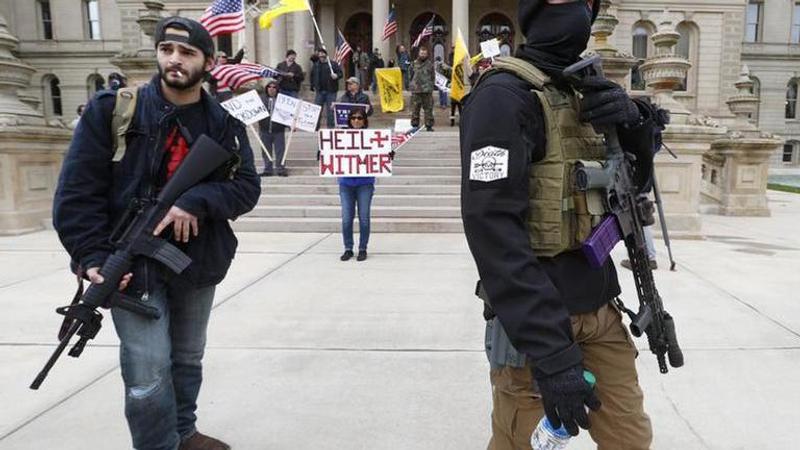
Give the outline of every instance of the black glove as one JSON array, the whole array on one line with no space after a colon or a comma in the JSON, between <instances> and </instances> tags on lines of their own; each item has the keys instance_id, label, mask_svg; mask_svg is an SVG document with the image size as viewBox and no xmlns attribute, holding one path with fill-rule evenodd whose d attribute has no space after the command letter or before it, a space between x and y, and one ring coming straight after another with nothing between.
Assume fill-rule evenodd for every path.
<instances>
[{"instance_id":1,"label":"black glove","mask_svg":"<svg viewBox=\"0 0 800 450\"><path fill-rule=\"evenodd\" d=\"M646 195L642 195L637 198L638 206L641 212L642 224L644 226L651 226L655 224L655 206L654 202L649 199Z\"/></svg>"},{"instance_id":2,"label":"black glove","mask_svg":"<svg viewBox=\"0 0 800 450\"><path fill-rule=\"evenodd\" d=\"M582 95L580 102L580 121L589 123L596 127L615 125L629 125L637 123L640 119L640 111L630 98L624 88L613 82L601 77L587 77L577 86Z\"/></svg>"},{"instance_id":3,"label":"black glove","mask_svg":"<svg viewBox=\"0 0 800 450\"><path fill-rule=\"evenodd\" d=\"M390 151L389 155L391 160L394 160L396 154L394 150L393 150L391 151Z\"/></svg>"},{"instance_id":4,"label":"black glove","mask_svg":"<svg viewBox=\"0 0 800 450\"><path fill-rule=\"evenodd\" d=\"M588 429L590 425L585 406L596 412L602 405L595 394L592 386L584 379L584 369L580 363L554 375L545 375L534 369L534 374L541 394L546 416L554 428L558 428L563 424L569 434L575 437L578 433L578 427Z\"/></svg>"}]
</instances>

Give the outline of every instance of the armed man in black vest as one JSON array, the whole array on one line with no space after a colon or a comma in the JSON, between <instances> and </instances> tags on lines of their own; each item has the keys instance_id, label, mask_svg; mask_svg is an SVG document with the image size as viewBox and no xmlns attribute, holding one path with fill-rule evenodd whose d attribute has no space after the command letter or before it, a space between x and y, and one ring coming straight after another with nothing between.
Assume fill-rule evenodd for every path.
<instances>
[{"instance_id":1,"label":"armed man in black vest","mask_svg":"<svg viewBox=\"0 0 800 450\"><path fill-rule=\"evenodd\" d=\"M652 439L651 421L645 412L635 364L637 351L613 301L620 293L616 270L610 258L595 269L581 251L581 245L603 213L590 191L576 191L572 177L575 163L602 163L606 154L603 137L594 130L616 126L624 150L652 156L656 111L648 102L630 99L622 87L601 77L587 78L579 88L568 83L562 71L580 60L589 38L591 26L598 12L599 0L525 0L519 2L519 24L527 39L513 58L496 58L492 68L480 76L471 94L465 100L461 129L462 175L462 215L466 236L481 278L477 291L486 304L487 346L493 392L492 433L489 449L531 449L531 433L545 414L556 429L562 424L571 435L577 435L580 427L588 430L600 450L648 450ZM583 372L591 371L596 381L592 386Z\"/></svg>"}]
</instances>

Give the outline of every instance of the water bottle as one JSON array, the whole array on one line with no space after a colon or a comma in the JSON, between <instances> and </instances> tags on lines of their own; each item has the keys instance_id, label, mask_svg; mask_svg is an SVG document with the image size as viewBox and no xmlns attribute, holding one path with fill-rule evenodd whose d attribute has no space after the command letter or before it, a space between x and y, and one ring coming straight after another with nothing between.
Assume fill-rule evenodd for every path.
<instances>
[{"instance_id":1,"label":"water bottle","mask_svg":"<svg viewBox=\"0 0 800 450\"><path fill-rule=\"evenodd\" d=\"M540 421L532 435L532 446L533 450L565 450L571 437L563 425L556 429L545 416ZM593 388L597 381L591 372L585 370L583 374L585 379Z\"/></svg>"},{"instance_id":2,"label":"water bottle","mask_svg":"<svg viewBox=\"0 0 800 450\"><path fill-rule=\"evenodd\" d=\"M543 417L534 431L532 437L532 446L533 450L562 450L566 448L571 436L566 430L563 425L557 429L552 426L547 417Z\"/></svg>"}]
</instances>

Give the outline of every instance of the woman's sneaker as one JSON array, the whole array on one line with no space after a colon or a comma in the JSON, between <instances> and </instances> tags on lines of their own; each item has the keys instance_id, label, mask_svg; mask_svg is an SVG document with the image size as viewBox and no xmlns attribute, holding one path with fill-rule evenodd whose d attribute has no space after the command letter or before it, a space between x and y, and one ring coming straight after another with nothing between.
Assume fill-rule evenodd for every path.
<instances>
[{"instance_id":1,"label":"woman's sneaker","mask_svg":"<svg viewBox=\"0 0 800 450\"><path fill-rule=\"evenodd\" d=\"M365 250L360 250L357 257L357 261L363 261L367 259L367 251Z\"/></svg>"},{"instance_id":2,"label":"woman's sneaker","mask_svg":"<svg viewBox=\"0 0 800 450\"><path fill-rule=\"evenodd\" d=\"M351 259L354 255L354 254L352 250L347 250L341 255L340 260L343 261L347 261Z\"/></svg>"}]
</instances>

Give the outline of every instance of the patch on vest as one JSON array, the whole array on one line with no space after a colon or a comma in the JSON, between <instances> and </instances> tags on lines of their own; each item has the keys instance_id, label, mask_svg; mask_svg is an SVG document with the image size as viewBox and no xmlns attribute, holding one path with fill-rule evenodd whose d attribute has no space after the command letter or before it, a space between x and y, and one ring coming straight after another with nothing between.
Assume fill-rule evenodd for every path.
<instances>
[{"instance_id":1,"label":"patch on vest","mask_svg":"<svg viewBox=\"0 0 800 450\"><path fill-rule=\"evenodd\" d=\"M489 182L508 178L508 166L509 150L492 146L487 146L471 152L471 161L470 180L474 181Z\"/></svg>"}]
</instances>

